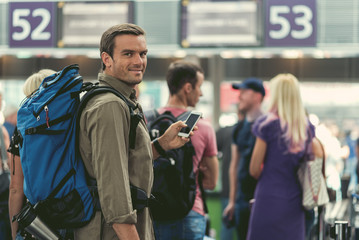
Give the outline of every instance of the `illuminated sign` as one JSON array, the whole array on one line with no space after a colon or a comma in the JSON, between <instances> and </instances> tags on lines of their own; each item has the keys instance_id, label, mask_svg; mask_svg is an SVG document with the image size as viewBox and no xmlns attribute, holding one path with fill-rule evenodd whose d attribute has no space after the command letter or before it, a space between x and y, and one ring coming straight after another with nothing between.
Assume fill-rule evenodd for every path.
<instances>
[{"instance_id":1,"label":"illuminated sign","mask_svg":"<svg viewBox=\"0 0 359 240\"><path fill-rule=\"evenodd\" d=\"M282 0L267 0L266 15L266 35L265 46L316 46L316 40L317 24L316 17L316 0L298 0L294 1Z\"/></svg>"},{"instance_id":2,"label":"illuminated sign","mask_svg":"<svg viewBox=\"0 0 359 240\"><path fill-rule=\"evenodd\" d=\"M258 3L253 1L197 1L182 1L182 30L181 35L182 39L181 44L184 47L213 46L237 46L258 45L260 44L259 35L258 33L262 31L259 25L260 21L258 19Z\"/></svg>"},{"instance_id":3,"label":"illuminated sign","mask_svg":"<svg viewBox=\"0 0 359 240\"><path fill-rule=\"evenodd\" d=\"M9 43L10 47L54 47L55 31L54 23L56 18L55 3L51 2L9 2Z\"/></svg>"},{"instance_id":4,"label":"illuminated sign","mask_svg":"<svg viewBox=\"0 0 359 240\"><path fill-rule=\"evenodd\" d=\"M71 46L75 46L98 47L102 33L110 27L117 24L133 22L133 8L131 2L109 2L93 3L89 2L77 3L70 2L68 3L63 3L58 7L62 9L62 24L60 41L58 43L58 47Z\"/></svg>"}]
</instances>

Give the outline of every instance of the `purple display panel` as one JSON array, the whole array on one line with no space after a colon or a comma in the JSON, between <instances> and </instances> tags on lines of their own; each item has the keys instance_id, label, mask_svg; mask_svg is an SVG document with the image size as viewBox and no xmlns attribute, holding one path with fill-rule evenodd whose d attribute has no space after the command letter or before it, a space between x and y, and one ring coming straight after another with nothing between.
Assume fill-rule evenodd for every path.
<instances>
[{"instance_id":1,"label":"purple display panel","mask_svg":"<svg viewBox=\"0 0 359 240\"><path fill-rule=\"evenodd\" d=\"M267 0L266 13L266 30L265 46L307 46L316 46L317 25L316 0Z\"/></svg>"},{"instance_id":2,"label":"purple display panel","mask_svg":"<svg viewBox=\"0 0 359 240\"><path fill-rule=\"evenodd\" d=\"M10 47L54 47L55 29L54 25L56 17L56 13L55 8L56 6L54 2L9 2L9 9L10 12L9 17L9 43Z\"/></svg>"}]
</instances>

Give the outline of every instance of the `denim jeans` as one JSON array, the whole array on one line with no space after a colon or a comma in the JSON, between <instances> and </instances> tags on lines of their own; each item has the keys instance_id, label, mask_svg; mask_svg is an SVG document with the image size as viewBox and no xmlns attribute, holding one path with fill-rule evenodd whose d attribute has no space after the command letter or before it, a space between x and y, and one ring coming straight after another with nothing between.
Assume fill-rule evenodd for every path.
<instances>
[{"instance_id":1,"label":"denim jeans","mask_svg":"<svg viewBox=\"0 0 359 240\"><path fill-rule=\"evenodd\" d=\"M19 232L16 236L15 240L24 240L24 239L20 234Z\"/></svg>"},{"instance_id":2,"label":"denim jeans","mask_svg":"<svg viewBox=\"0 0 359 240\"><path fill-rule=\"evenodd\" d=\"M167 221L154 221L153 226L154 224L154 229L156 240L166 240L170 239L177 240L201 240L204 238L206 225L205 217L202 215L192 210L188 214L185 218L179 220Z\"/></svg>"}]
</instances>

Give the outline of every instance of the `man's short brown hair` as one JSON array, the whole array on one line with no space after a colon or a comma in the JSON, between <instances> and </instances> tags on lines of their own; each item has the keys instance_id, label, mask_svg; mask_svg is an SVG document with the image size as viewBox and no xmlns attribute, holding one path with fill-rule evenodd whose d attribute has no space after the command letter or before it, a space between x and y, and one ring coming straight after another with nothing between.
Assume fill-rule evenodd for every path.
<instances>
[{"instance_id":1,"label":"man's short brown hair","mask_svg":"<svg viewBox=\"0 0 359 240\"><path fill-rule=\"evenodd\" d=\"M168 69L166 78L168 87L171 95L178 93L181 89L187 82L191 83L192 87L195 88L195 86L198 80L197 77L197 72L203 73L203 69L199 66L198 65L191 62L184 61L180 60L182 61L176 61L170 64L169 68Z\"/></svg>"},{"instance_id":2,"label":"man's short brown hair","mask_svg":"<svg viewBox=\"0 0 359 240\"><path fill-rule=\"evenodd\" d=\"M110 55L111 59L113 57L113 53L115 42L114 40L116 36L121 35L134 35L138 36L143 35L145 36L145 31L140 27L134 24L128 23L123 23L125 24L121 24L115 25L106 30L102 35L100 43L100 53L101 55L104 51L105 52ZM105 70L106 67L104 63L102 63L102 70Z\"/></svg>"}]
</instances>

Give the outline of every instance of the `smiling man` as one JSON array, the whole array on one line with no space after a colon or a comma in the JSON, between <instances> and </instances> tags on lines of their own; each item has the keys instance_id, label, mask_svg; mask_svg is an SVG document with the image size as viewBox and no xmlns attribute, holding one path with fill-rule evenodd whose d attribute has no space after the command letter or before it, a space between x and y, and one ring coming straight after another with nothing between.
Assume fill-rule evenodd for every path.
<instances>
[{"instance_id":1,"label":"smiling man","mask_svg":"<svg viewBox=\"0 0 359 240\"><path fill-rule=\"evenodd\" d=\"M148 207L137 209L131 196L130 183L142 189L150 196L153 180L152 160L159 156L157 149L164 151L182 146L190 140L177 136L181 128L187 126L182 122L173 123L166 133L151 143L149 135L143 117L135 129L135 145L131 147L129 142L131 115L127 104L113 93L105 93L92 97L85 107L80 118L80 129L79 136L80 152L89 176L96 180L101 211L97 211L94 217L87 226L74 230L75 239L91 240L128 239L154 239L152 223ZM133 112L139 116L143 113L137 101L135 86L141 82L147 65L147 49L145 33L139 26L132 24L123 24L113 26L103 33L100 45L100 49L103 71L97 76L101 86L108 86L118 91L132 104L137 107Z\"/></svg>"}]
</instances>

